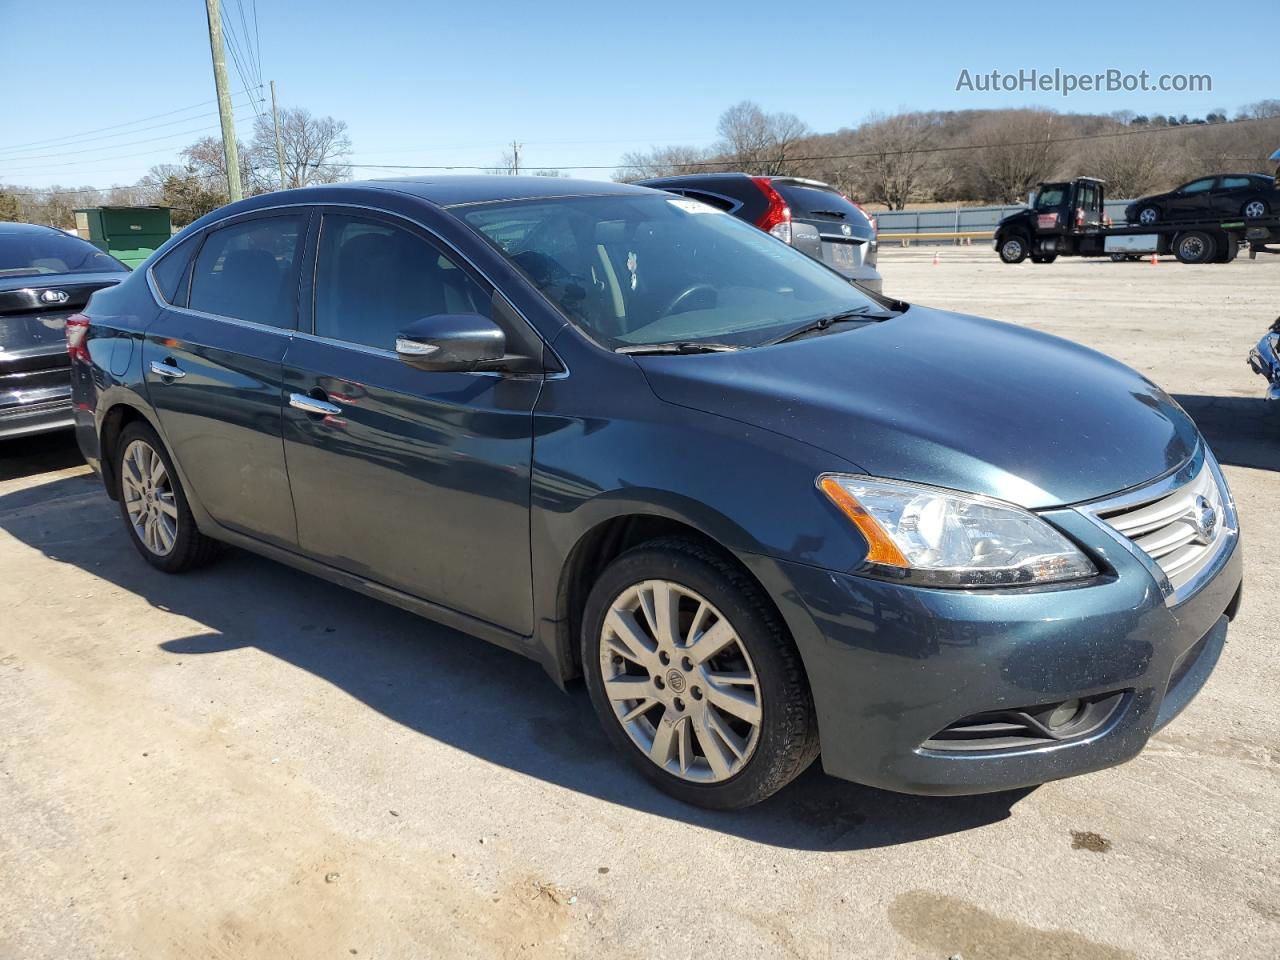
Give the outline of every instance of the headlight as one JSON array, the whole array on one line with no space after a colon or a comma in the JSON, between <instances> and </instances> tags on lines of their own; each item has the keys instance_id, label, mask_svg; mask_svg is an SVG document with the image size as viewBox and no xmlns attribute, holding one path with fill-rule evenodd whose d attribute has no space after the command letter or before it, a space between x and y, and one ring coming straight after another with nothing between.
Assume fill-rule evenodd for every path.
<instances>
[{"instance_id":1,"label":"headlight","mask_svg":"<svg viewBox=\"0 0 1280 960\"><path fill-rule=\"evenodd\" d=\"M966 587L1048 583L1094 576L1098 571L1086 556L1051 525L1022 508L990 498L921 485L854 475L829 474L818 477L818 487L858 528L868 542L868 574L940 587Z\"/></svg>"}]
</instances>

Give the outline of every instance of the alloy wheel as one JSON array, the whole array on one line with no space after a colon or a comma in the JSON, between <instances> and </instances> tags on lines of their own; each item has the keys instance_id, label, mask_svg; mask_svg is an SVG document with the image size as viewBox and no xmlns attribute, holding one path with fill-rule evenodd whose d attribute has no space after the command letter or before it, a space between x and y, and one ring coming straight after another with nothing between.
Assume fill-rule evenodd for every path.
<instances>
[{"instance_id":1,"label":"alloy wheel","mask_svg":"<svg viewBox=\"0 0 1280 960\"><path fill-rule=\"evenodd\" d=\"M1159 214L1158 210L1152 207L1147 207L1140 211L1139 218L1139 222L1143 224L1151 224L1156 222L1159 218Z\"/></svg>"},{"instance_id":2,"label":"alloy wheel","mask_svg":"<svg viewBox=\"0 0 1280 960\"><path fill-rule=\"evenodd\" d=\"M164 557L171 553L177 540L178 512L172 484L163 461L155 449L143 440L134 440L127 448L122 460L121 493L130 523L139 541L155 556Z\"/></svg>"},{"instance_id":3,"label":"alloy wheel","mask_svg":"<svg viewBox=\"0 0 1280 960\"><path fill-rule=\"evenodd\" d=\"M1259 218L1266 215L1266 206L1261 200L1254 200L1245 205L1243 212L1244 217L1249 218Z\"/></svg>"},{"instance_id":4,"label":"alloy wheel","mask_svg":"<svg viewBox=\"0 0 1280 960\"><path fill-rule=\"evenodd\" d=\"M730 621L704 597L687 587L665 580L647 580L625 589L610 605L601 632L600 665L605 693L616 717L631 741L657 766L676 777L696 783L715 783L730 779L742 769L756 750L762 723L761 685L745 646Z\"/></svg>"}]
</instances>

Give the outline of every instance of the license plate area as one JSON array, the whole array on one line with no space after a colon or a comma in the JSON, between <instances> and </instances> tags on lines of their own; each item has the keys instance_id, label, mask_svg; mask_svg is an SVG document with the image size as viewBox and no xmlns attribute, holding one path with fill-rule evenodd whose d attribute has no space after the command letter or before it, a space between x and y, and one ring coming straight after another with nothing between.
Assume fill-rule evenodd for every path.
<instances>
[{"instance_id":1,"label":"license plate area","mask_svg":"<svg viewBox=\"0 0 1280 960\"><path fill-rule=\"evenodd\" d=\"M853 268L859 265L859 259L855 245L835 242L829 242L827 246L831 262L837 266Z\"/></svg>"}]
</instances>

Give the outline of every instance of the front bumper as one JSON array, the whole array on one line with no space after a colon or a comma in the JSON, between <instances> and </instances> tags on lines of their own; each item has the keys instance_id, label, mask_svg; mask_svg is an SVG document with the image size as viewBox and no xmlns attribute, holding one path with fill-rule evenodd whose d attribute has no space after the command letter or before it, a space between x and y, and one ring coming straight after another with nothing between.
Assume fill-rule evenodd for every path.
<instances>
[{"instance_id":1,"label":"front bumper","mask_svg":"<svg viewBox=\"0 0 1280 960\"><path fill-rule=\"evenodd\" d=\"M1225 642L1227 622L1239 606L1243 556L1236 537L1217 559L1201 590L1172 607L1145 566L1075 511L1065 510L1053 521L1106 560L1112 569L1086 584L1005 591L957 591L904 586L784 561L762 560L752 565L780 606L804 659L818 715L824 769L832 775L881 788L919 794L971 794L1021 787L1105 768L1133 758L1156 731L1180 712L1205 683ZM990 749L940 749L936 735L965 718L996 711L1115 695L1115 706L1100 724L1074 738Z\"/></svg>"},{"instance_id":2,"label":"front bumper","mask_svg":"<svg viewBox=\"0 0 1280 960\"><path fill-rule=\"evenodd\" d=\"M1268 380L1267 400L1280 399L1280 359L1277 355L1277 347L1280 343L1280 334L1268 332L1250 352L1248 362L1251 369Z\"/></svg>"}]
</instances>

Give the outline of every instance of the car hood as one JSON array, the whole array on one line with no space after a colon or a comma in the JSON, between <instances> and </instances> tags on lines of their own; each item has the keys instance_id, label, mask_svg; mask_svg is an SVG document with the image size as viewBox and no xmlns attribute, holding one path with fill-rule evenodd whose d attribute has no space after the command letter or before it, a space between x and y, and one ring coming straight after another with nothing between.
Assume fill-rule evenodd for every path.
<instances>
[{"instance_id":1,"label":"car hood","mask_svg":"<svg viewBox=\"0 0 1280 960\"><path fill-rule=\"evenodd\" d=\"M1034 509L1095 499L1149 481L1179 466L1194 454L1200 437L1192 421L1163 390L1125 365L1070 341L1000 322L913 306L904 314L889 320L765 348L713 354L636 357L655 393L665 401L748 423L807 443L835 455L830 467L985 494Z\"/></svg>"}]
</instances>

